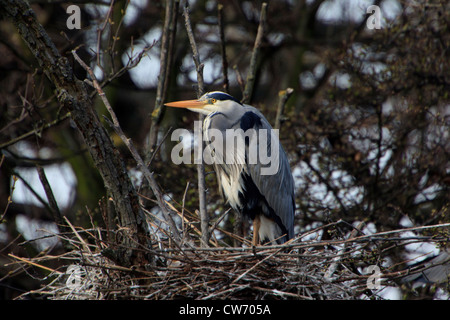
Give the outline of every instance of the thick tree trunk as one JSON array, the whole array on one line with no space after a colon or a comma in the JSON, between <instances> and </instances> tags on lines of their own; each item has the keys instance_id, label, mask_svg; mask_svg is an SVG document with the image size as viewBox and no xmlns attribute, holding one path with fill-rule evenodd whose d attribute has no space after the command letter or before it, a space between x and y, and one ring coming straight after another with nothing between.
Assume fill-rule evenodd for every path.
<instances>
[{"instance_id":1,"label":"thick tree trunk","mask_svg":"<svg viewBox=\"0 0 450 320\"><path fill-rule=\"evenodd\" d=\"M0 0L3 15L12 20L23 39L34 55L43 71L54 85L60 104L70 112L72 118L84 139L93 160L103 179L106 188L114 203L123 232L120 242L123 249L115 255L119 262L128 265L145 262L149 258L137 254L137 245L146 245L149 238L145 230L145 216L140 208L137 195L127 174L124 163L118 151L113 144L107 132L100 122L94 109L85 84L74 76L72 69L67 59L61 56L43 27L39 24L33 11L26 2L19 0Z\"/></svg>"}]
</instances>

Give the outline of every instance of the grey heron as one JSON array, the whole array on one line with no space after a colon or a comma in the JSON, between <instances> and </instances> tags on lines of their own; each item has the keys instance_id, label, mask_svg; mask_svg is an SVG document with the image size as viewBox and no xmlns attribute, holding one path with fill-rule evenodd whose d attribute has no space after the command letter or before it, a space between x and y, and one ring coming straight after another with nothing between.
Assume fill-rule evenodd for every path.
<instances>
[{"instance_id":1,"label":"grey heron","mask_svg":"<svg viewBox=\"0 0 450 320\"><path fill-rule=\"evenodd\" d=\"M227 93L216 91L205 94L197 100L190 100L165 103L169 107L186 108L194 112L201 113L206 116L203 123L203 134L206 138L206 144L222 139L218 145L227 146L233 145L233 148L217 148L211 149L216 159L223 159L213 163L221 191L233 209L244 217L253 220L253 245L269 242L281 244L292 238L294 234L294 215L295 211L294 184L287 156L267 119L256 108L242 103ZM263 163L260 157L255 157L254 153L269 155L276 164L274 171L264 174L263 170L269 168L267 162ZM241 137L244 143L236 145L229 140L236 137ZM258 134L264 132L268 135L263 139ZM231 129L233 135L227 134Z\"/></svg>"}]
</instances>

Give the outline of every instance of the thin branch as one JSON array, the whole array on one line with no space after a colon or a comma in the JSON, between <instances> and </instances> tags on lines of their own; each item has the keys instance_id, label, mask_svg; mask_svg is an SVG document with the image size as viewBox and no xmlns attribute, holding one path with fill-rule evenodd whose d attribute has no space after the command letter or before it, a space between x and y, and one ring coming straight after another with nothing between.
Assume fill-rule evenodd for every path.
<instances>
[{"instance_id":1,"label":"thin branch","mask_svg":"<svg viewBox=\"0 0 450 320\"><path fill-rule=\"evenodd\" d=\"M203 160L201 163L197 165L199 200L199 207L201 222L202 239L201 237L202 246L207 246L210 238L209 223L210 218L209 217L206 206L206 196L205 173ZM187 1L184 9L185 25L193 54L193 59L196 67L198 84L197 93L198 97L204 94L203 64L201 63L191 24L189 13L189 6ZM200 150L204 150L204 143L202 138L199 142L201 146ZM199 120L202 124L204 119L203 114L199 114ZM201 132L197 135L201 137ZM200 132L201 128L199 128Z\"/></svg>"},{"instance_id":2,"label":"thin branch","mask_svg":"<svg viewBox=\"0 0 450 320\"><path fill-rule=\"evenodd\" d=\"M169 85L170 73L172 66L173 52L176 32L177 20L177 16L179 5L179 0L166 0L166 7L163 31L161 40L160 59L160 73L158 78L158 82L154 109L151 115L151 125L148 145L146 153L148 157L156 153L155 147L157 142L157 138L159 129L159 125L162 119L164 106L163 104L166 98Z\"/></svg>"},{"instance_id":3,"label":"thin branch","mask_svg":"<svg viewBox=\"0 0 450 320\"><path fill-rule=\"evenodd\" d=\"M287 101L292 94L294 90L291 88L286 88L288 89L279 92L279 102L277 108L277 113L275 122L274 129L280 129L282 121L283 121L283 116L285 105Z\"/></svg>"},{"instance_id":4,"label":"thin branch","mask_svg":"<svg viewBox=\"0 0 450 320\"><path fill-rule=\"evenodd\" d=\"M58 227L62 227L64 226L61 212L60 211L52 190L45 173L43 168L39 165L36 165L36 167L38 174L40 180L46 194L51 213L53 216L55 222L57 223Z\"/></svg>"},{"instance_id":5,"label":"thin branch","mask_svg":"<svg viewBox=\"0 0 450 320\"><path fill-rule=\"evenodd\" d=\"M147 167L151 167L150 166L158 151L167 138L169 134L172 130L172 127L169 127L169 128L158 144L151 156L149 160L146 163Z\"/></svg>"},{"instance_id":6,"label":"thin branch","mask_svg":"<svg viewBox=\"0 0 450 320\"><path fill-rule=\"evenodd\" d=\"M185 191L184 192L182 200L182 206L181 215L182 227L181 227L183 235L183 242L187 234L185 231L185 223L184 218L185 206L185 202L187 193L189 186L189 180L186 185Z\"/></svg>"},{"instance_id":7,"label":"thin branch","mask_svg":"<svg viewBox=\"0 0 450 320\"><path fill-rule=\"evenodd\" d=\"M210 233L211 233L216 229L220 222L224 219L227 214L228 216L228 214L232 208L229 208L229 209L222 213L217 219L211 227L210 229Z\"/></svg>"},{"instance_id":8,"label":"thin branch","mask_svg":"<svg viewBox=\"0 0 450 320\"><path fill-rule=\"evenodd\" d=\"M116 62L116 55L115 48L117 41L119 38L119 32L124 21L128 6L130 2L131 1L125 1L123 9L120 9L121 16L118 24L116 23L111 23L111 28L116 25L117 25L117 27L115 31L115 33L112 37L113 42L112 43L112 44L108 43L108 48L112 49L108 50L111 58L111 61L112 73L114 73L116 68L115 66ZM107 40L111 41L111 37Z\"/></svg>"},{"instance_id":9,"label":"thin branch","mask_svg":"<svg viewBox=\"0 0 450 320\"><path fill-rule=\"evenodd\" d=\"M204 86L203 71L204 65L200 62L200 58L195 39L191 24L189 13L189 5L187 1L184 9L185 25L187 33L191 47L193 55L193 60L195 64L197 73L197 80L198 84L197 93L198 97L204 94Z\"/></svg>"},{"instance_id":10,"label":"thin branch","mask_svg":"<svg viewBox=\"0 0 450 320\"><path fill-rule=\"evenodd\" d=\"M38 128L36 128L21 135L15 138L1 144L0 145L0 149L3 149L18 142L27 138L34 135L39 136L41 135L44 130L51 128L57 125L67 119L71 117L71 113L69 112L49 123L47 123Z\"/></svg>"},{"instance_id":11,"label":"thin branch","mask_svg":"<svg viewBox=\"0 0 450 320\"><path fill-rule=\"evenodd\" d=\"M241 279L247 274L253 270L258 266L267 260L279 253L284 248L281 248L277 250L263 259L259 261L254 265L250 268L248 269L238 277L234 280L233 280L232 284L238 283L240 279Z\"/></svg>"},{"instance_id":12,"label":"thin branch","mask_svg":"<svg viewBox=\"0 0 450 320\"><path fill-rule=\"evenodd\" d=\"M109 21L113 8L114 4L114 0L111 0L108 11L104 20L103 25L99 28L97 30L97 50L96 54L97 62L97 66L101 69L103 74L105 74L104 69L101 63L100 55L101 51L101 41L102 35Z\"/></svg>"},{"instance_id":13,"label":"thin branch","mask_svg":"<svg viewBox=\"0 0 450 320\"><path fill-rule=\"evenodd\" d=\"M15 185L18 179L16 176L12 175L11 180L11 184L9 196L8 196L5 208L2 215L0 217L0 224L4 223L4 217L5 217L9 207L12 203L12 197L15 189ZM5 157L5 156L3 153L0 160L0 168L2 167Z\"/></svg>"},{"instance_id":14,"label":"thin branch","mask_svg":"<svg viewBox=\"0 0 450 320\"><path fill-rule=\"evenodd\" d=\"M42 269L50 272L54 274L62 274L62 272L58 271L42 265L38 264L34 262L29 259L22 258L14 255L12 253L8 253L8 256L25 263Z\"/></svg>"},{"instance_id":15,"label":"thin branch","mask_svg":"<svg viewBox=\"0 0 450 320\"><path fill-rule=\"evenodd\" d=\"M218 9L218 23L220 38L220 46L222 61L223 84L224 93L225 92L229 93L228 65L228 63L226 53L226 46L224 29L223 20L223 6L220 2L217 7Z\"/></svg>"},{"instance_id":16,"label":"thin branch","mask_svg":"<svg viewBox=\"0 0 450 320\"><path fill-rule=\"evenodd\" d=\"M261 8L260 19L258 29L250 62L249 70L247 76L245 90L244 90L242 102L245 103L249 103L253 94L254 87L256 78L257 66L261 45L265 31L266 22L267 14L267 3L263 2Z\"/></svg>"},{"instance_id":17,"label":"thin branch","mask_svg":"<svg viewBox=\"0 0 450 320\"><path fill-rule=\"evenodd\" d=\"M17 171L13 171L13 176L17 177L14 179L20 179L25 186L33 195L45 208L47 211L51 212L51 209L48 203L36 192L27 180L22 177Z\"/></svg>"}]
</instances>

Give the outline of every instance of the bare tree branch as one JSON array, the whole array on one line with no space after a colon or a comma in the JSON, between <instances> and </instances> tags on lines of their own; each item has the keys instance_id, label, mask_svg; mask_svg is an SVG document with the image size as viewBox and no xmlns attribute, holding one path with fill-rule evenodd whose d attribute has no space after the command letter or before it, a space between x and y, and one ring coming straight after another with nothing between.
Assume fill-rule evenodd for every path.
<instances>
[{"instance_id":1,"label":"bare tree branch","mask_svg":"<svg viewBox=\"0 0 450 320\"><path fill-rule=\"evenodd\" d=\"M15 138L0 144L0 149L3 149L16 143L20 141L30 137L34 135L39 135L45 130L53 127L59 124L65 120L70 118L71 114L68 112L57 119L49 123L43 124L40 128L36 128L25 133Z\"/></svg>"},{"instance_id":2,"label":"bare tree branch","mask_svg":"<svg viewBox=\"0 0 450 320\"><path fill-rule=\"evenodd\" d=\"M161 42L160 61L160 73L158 78L158 82L155 103L154 109L151 115L151 125L148 145L147 148L147 157L150 157L155 151L160 123L162 118L164 105L163 104L166 98L169 84L171 65L172 67L173 52L176 32L178 8L179 8L179 0L166 0L165 18Z\"/></svg>"},{"instance_id":3,"label":"bare tree branch","mask_svg":"<svg viewBox=\"0 0 450 320\"><path fill-rule=\"evenodd\" d=\"M260 50L261 45L265 31L266 22L267 14L267 3L263 2L261 8L259 25L250 62L249 70L247 76L245 89L243 94L242 103L250 103L253 93L256 77L257 66Z\"/></svg>"},{"instance_id":4,"label":"bare tree branch","mask_svg":"<svg viewBox=\"0 0 450 320\"><path fill-rule=\"evenodd\" d=\"M218 23L220 38L220 46L222 61L223 84L223 88L225 92L229 92L228 66L228 63L226 53L226 46L224 30L223 19L223 4L219 3L217 7L218 9Z\"/></svg>"},{"instance_id":5,"label":"bare tree branch","mask_svg":"<svg viewBox=\"0 0 450 320\"><path fill-rule=\"evenodd\" d=\"M141 252L135 250L138 244L148 246L145 223L145 217L140 207L137 195L129 178L123 161L105 129L100 122L84 83L74 77L72 68L67 58L61 56L54 44L42 26L37 20L34 12L25 1L17 0L0 0L4 15L12 21L39 64L45 74L55 86L59 103L70 112L72 118L84 139L93 160L103 179L104 183L114 202L116 210L119 214L121 226L125 233L122 240L123 248L118 252L117 257L123 264L131 264L150 259Z\"/></svg>"},{"instance_id":6,"label":"bare tree branch","mask_svg":"<svg viewBox=\"0 0 450 320\"><path fill-rule=\"evenodd\" d=\"M203 162L197 165L199 200L199 208L201 220L202 239L202 245L207 246L210 238L209 221L210 220L206 206L206 196L205 173L204 165ZM197 93L198 97L204 94L203 65L200 61L200 59L191 24L189 14L189 6L187 1L184 9L185 25L193 53L193 59L196 67L198 84ZM204 148L204 143L202 138L199 143L202 151ZM204 119L203 114L199 114L199 120L202 124ZM200 131L200 135L196 136L202 136Z\"/></svg>"},{"instance_id":7,"label":"bare tree branch","mask_svg":"<svg viewBox=\"0 0 450 320\"><path fill-rule=\"evenodd\" d=\"M294 91L292 88L288 88L285 90L283 90L279 92L279 100L277 108L277 113L275 122L274 129L280 129L282 121L285 105L287 101Z\"/></svg>"},{"instance_id":8,"label":"bare tree branch","mask_svg":"<svg viewBox=\"0 0 450 320\"><path fill-rule=\"evenodd\" d=\"M58 206L52 190L50 185L47 179L44 169L39 165L36 166L38 174L38 175L43 187L48 201L50 209L51 207L51 212L53 216L55 221L58 225L58 226L62 226L63 225L62 216Z\"/></svg>"}]
</instances>

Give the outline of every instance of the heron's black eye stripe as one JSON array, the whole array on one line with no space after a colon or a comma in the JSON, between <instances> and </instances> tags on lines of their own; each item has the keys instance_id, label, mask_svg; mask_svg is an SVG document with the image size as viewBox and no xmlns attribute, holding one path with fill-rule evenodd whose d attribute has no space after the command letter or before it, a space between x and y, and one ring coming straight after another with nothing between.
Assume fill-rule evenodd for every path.
<instances>
[{"instance_id":1,"label":"heron's black eye stripe","mask_svg":"<svg viewBox=\"0 0 450 320\"><path fill-rule=\"evenodd\" d=\"M230 95L222 92L213 92L215 93L211 93L207 96L211 99L222 100L220 101L230 100L235 102L239 104L241 104L237 99Z\"/></svg>"}]
</instances>

